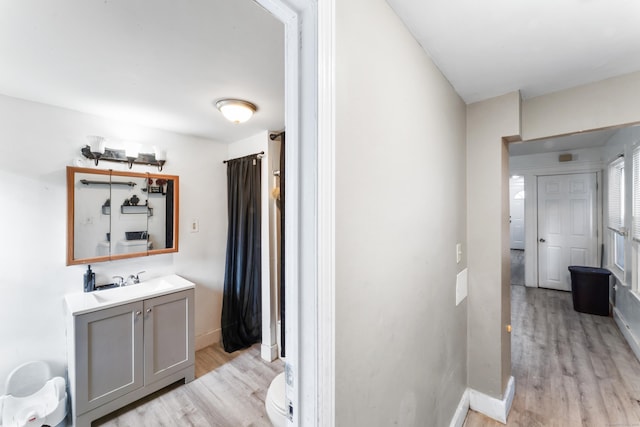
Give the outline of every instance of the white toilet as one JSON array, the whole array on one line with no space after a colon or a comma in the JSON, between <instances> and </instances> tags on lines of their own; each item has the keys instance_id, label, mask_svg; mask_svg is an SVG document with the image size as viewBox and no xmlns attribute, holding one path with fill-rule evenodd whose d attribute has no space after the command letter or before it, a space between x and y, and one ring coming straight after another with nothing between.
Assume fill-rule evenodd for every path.
<instances>
[{"instance_id":1,"label":"white toilet","mask_svg":"<svg viewBox=\"0 0 640 427\"><path fill-rule=\"evenodd\" d=\"M285 389L285 376L284 372L275 377L271 383L268 389L265 402L266 411L271 422L274 427L287 427L287 415Z\"/></svg>"}]
</instances>

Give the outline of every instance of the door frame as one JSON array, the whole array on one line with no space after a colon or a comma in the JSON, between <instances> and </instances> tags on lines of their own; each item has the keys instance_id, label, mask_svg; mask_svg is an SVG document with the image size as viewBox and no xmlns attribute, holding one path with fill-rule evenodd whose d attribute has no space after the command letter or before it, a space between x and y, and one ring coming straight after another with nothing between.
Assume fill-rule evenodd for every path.
<instances>
[{"instance_id":1,"label":"door frame","mask_svg":"<svg viewBox=\"0 0 640 427\"><path fill-rule=\"evenodd\" d=\"M574 164L568 163L562 166L547 167L533 166L525 168L515 168L510 170L510 174L523 175L524 179L525 194L535 194L535 197L525 197L525 286L539 288L538 267L538 214L537 191L537 178L541 176L586 173L596 173L596 197L597 231L597 259L601 259L602 253L603 231L603 197L602 162L585 164Z\"/></svg>"},{"instance_id":2,"label":"door frame","mask_svg":"<svg viewBox=\"0 0 640 427\"><path fill-rule=\"evenodd\" d=\"M283 23L285 30L285 127L287 134L285 153L287 164L286 184L287 194L285 229L285 293L287 317L285 332L287 346L286 369L287 373L286 396L293 408L292 426L322 426L333 427L335 423L335 317L335 275L334 271L335 249L334 231L335 147L334 116L335 0L254 0Z\"/></svg>"}]
</instances>

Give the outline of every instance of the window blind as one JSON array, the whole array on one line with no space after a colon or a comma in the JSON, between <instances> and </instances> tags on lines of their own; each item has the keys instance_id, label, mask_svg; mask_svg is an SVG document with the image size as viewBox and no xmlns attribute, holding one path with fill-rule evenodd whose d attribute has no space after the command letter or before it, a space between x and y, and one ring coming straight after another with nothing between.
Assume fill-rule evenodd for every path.
<instances>
[{"instance_id":1,"label":"window blind","mask_svg":"<svg viewBox=\"0 0 640 427\"><path fill-rule=\"evenodd\" d=\"M633 152L632 165L633 171L632 204L632 235L633 239L640 241L640 146L637 146Z\"/></svg>"},{"instance_id":2,"label":"window blind","mask_svg":"<svg viewBox=\"0 0 640 427\"><path fill-rule=\"evenodd\" d=\"M622 229L624 225L624 158L621 157L609 164L608 179L608 227L622 234Z\"/></svg>"}]
</instances>

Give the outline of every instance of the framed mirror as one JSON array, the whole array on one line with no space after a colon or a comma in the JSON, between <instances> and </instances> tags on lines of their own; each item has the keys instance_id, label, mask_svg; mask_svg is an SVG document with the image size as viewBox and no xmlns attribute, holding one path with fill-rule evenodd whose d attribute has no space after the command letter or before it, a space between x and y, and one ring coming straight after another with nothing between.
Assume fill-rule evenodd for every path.
<instances>
[{"instance_id":1,"label":"framed mirror","mask_svg":"<svg viewBox=\"0 0 640 427\"><path fill-rule=\"evenodd\" d=\"M71 167L67 167L67 265L90 263L173 252L178 252L179 184L178 176L159 174L128 172Z\"/></svg>"}]
</instances>

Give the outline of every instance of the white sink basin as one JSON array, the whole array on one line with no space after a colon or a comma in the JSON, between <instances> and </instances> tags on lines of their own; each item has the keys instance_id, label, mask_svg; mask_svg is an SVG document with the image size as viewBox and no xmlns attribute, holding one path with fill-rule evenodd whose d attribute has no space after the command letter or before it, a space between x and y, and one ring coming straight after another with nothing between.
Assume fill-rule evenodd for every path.
<instances>
[{"instance_id":1,"label":"white sink basin","mask_svg":"<svg viewBox=\"0 0 640 427\"><path fill-rule=\"evenodd\" d=\"M159 279L155 279L150 281L137 284L114 288L102 291L94 291L89 294L99 303L105 303L117 301L125 301L138 296L145 296L155 292L174 288L174 286L165 280Z\"/></svg>"},{"instance_id":2,"label":"white sink basin","mask_svg":"<svg viewBox=\"0 0 640 427\"><path fill-rule=\"evenodd\" d=\"M81 292L65 295L65 301L70 314L74 315L86 313L105 308L126 303L171 293L195 287L195 284L181 277L174 274L144 281L138 284L87 293Z\"/></svg>"}]
</instances>

